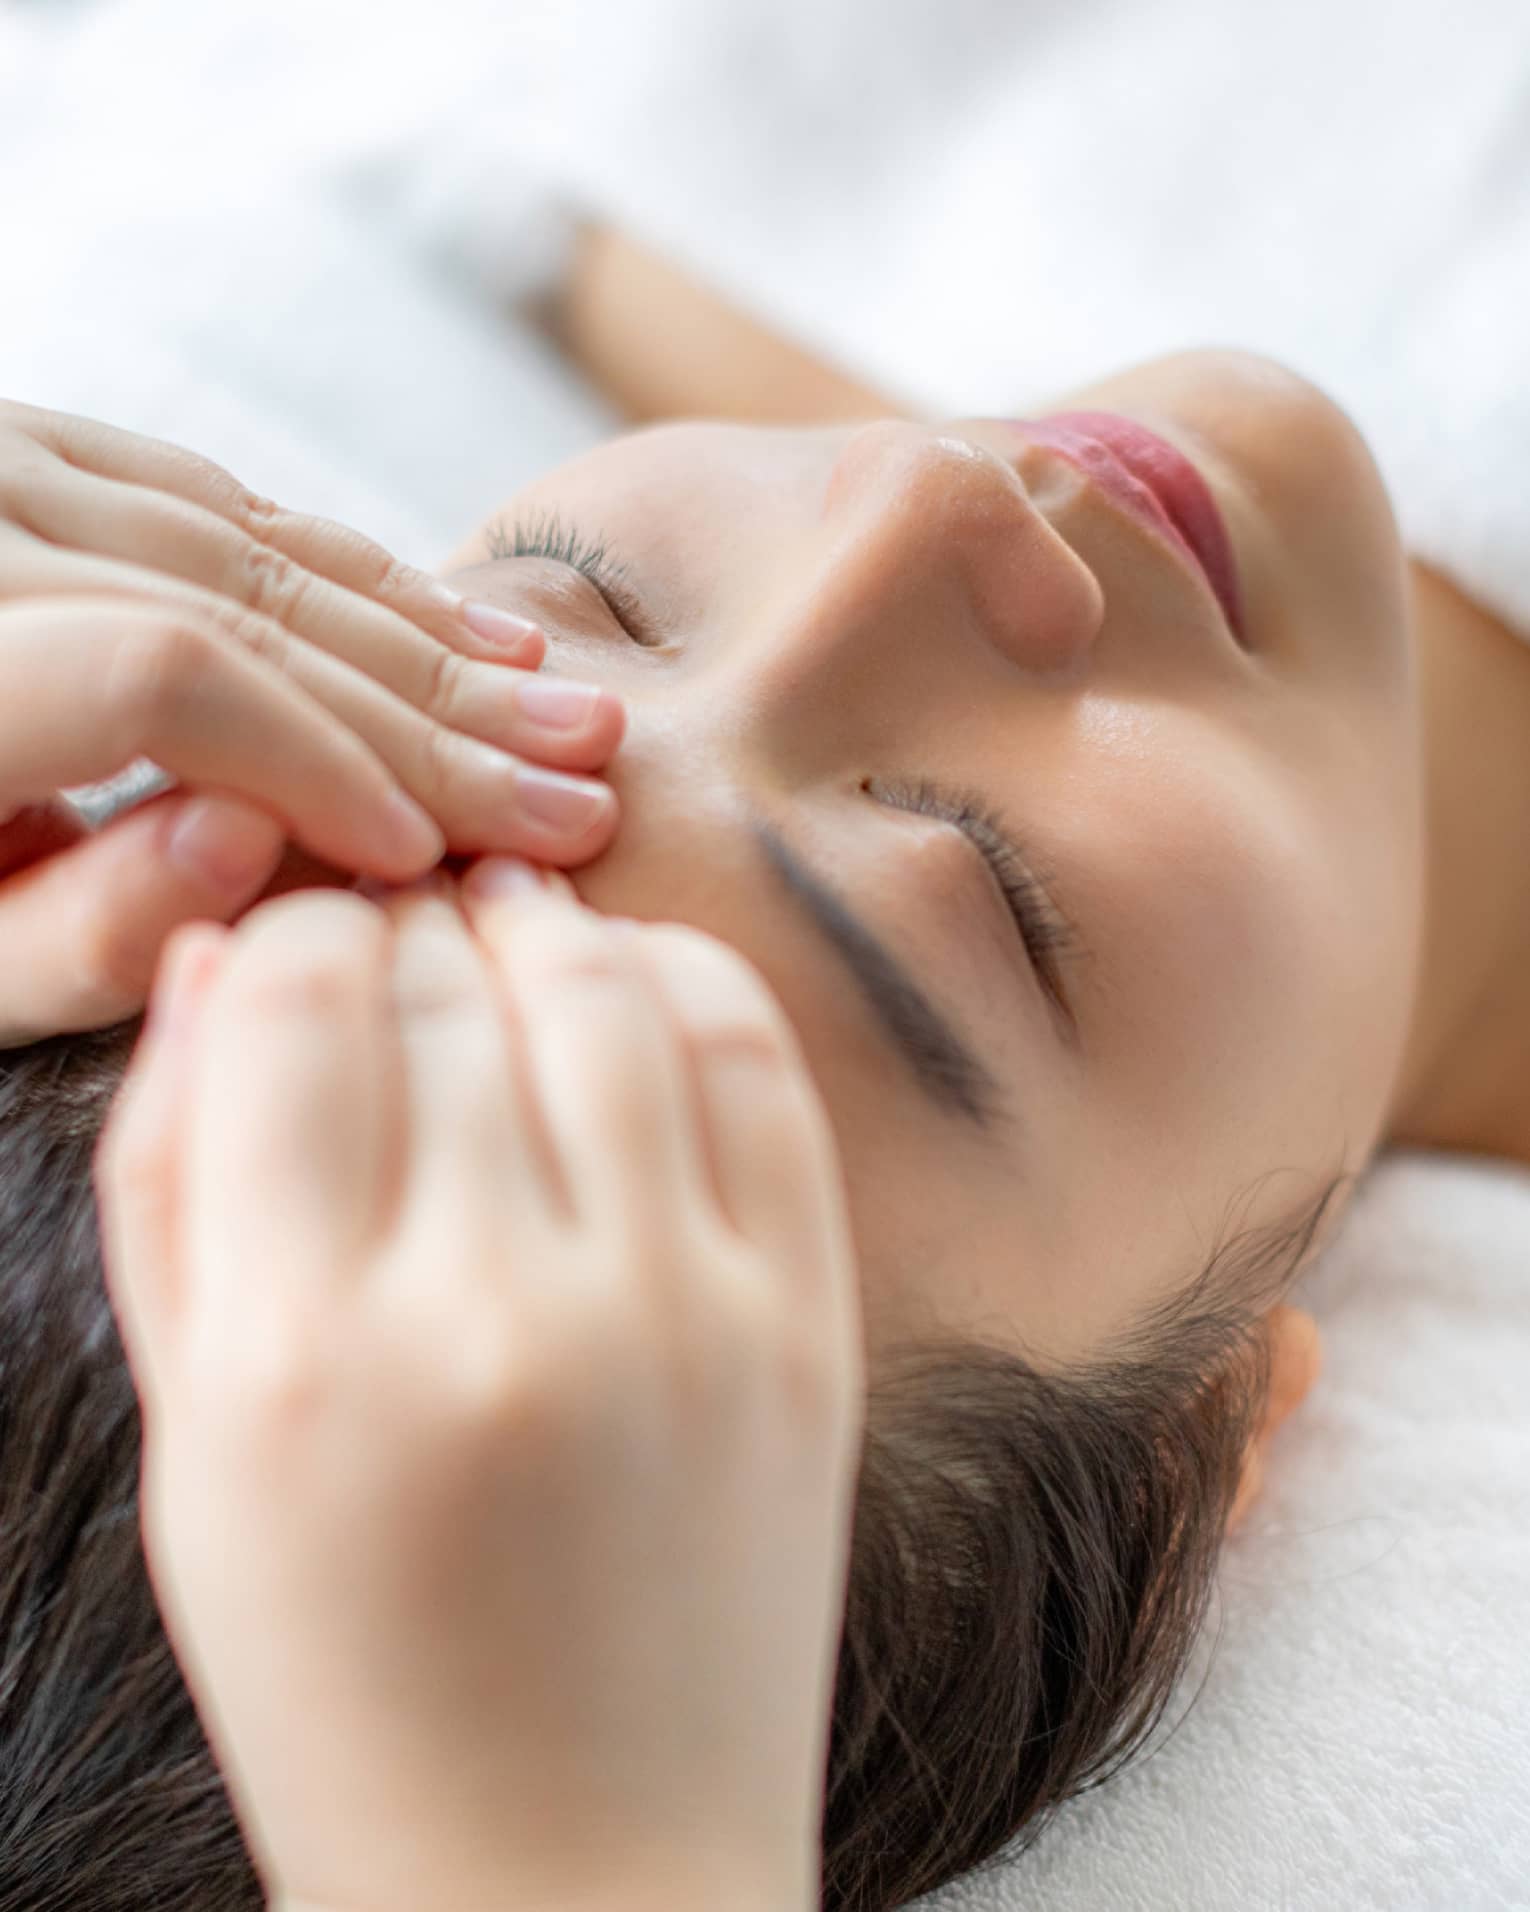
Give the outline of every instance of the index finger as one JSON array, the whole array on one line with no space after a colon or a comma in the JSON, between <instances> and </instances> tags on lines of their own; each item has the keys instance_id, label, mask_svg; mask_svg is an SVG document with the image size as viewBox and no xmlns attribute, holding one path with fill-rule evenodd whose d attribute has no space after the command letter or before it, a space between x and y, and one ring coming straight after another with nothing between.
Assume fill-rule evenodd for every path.
<instances>
[{"instance_id":1,"label":"index finger","mask_svg":"<svg viewBox=\"0 0 1530 1912\"><path fill-rule=\"evenodd\" d=\"M389 1002L391 927L383 912L357 896L339 891L312 891L262 904L231 934L224 963L203 1012L200 1042L190 1070L185 1212L187 1261L198 1282L204 1325L256 1350L261 1322L278 1329L284 1314L311 1321L312 1309L355 1279L394 1198L389 1165L402 1158L401 1087L395 1072Z\"/></svg>"},{"instance_id":2,"label":"index finger","mask_svg":"<svg viewBox=\"0 0 1530 1912\"><path fill-rule=\"evenodd\" d=\"M304 566L307 570L392 610L455 649L492 652L461 619L462 597L431 575L399 559L365 535L335 521L290 510L246 486L223 466L189 448L79 415L8 402L6 408L41 443L67 463L102 477L149 486L207 509ZM529 644L517 653L516 662L533 669Z\"/></svg>"}]
</instances>

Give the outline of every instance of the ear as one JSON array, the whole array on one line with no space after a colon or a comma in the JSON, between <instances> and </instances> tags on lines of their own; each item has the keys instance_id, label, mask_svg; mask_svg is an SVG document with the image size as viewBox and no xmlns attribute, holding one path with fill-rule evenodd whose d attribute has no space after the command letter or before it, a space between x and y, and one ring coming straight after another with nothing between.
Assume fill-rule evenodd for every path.
<instances>
[{"instance_id":1,"label":"ear","mask_svg":"<svg viewBox=\"0 0 1530 1912\"><path fill-rule=\"evenodd\" d=\"M1264 1418L1245 1451L1240 1486L1228 1519L1229 1532L1240 1524L1261 1488L1266 1456L1272 1436L1289 1414L1304 1400L1322 1370L1321 1337L1314 1318L1307 1311L1282 1304L1270 1310L1267 1323L1271 1362L1271 1383Z\"/></svg>"}]
</instances>

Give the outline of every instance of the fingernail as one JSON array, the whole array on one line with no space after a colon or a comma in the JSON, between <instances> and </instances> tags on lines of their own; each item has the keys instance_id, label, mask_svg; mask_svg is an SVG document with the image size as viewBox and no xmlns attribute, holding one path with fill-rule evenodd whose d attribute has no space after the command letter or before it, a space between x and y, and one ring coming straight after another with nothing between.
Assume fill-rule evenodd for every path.
<instances>
[{"instance_id":1,"label":"fingernail","mask_svg":"<svg viewBox=\"0 0 1530 1912\"><path fill-rule=\"evenodd\" d=\"M554 677L530 675L516 681L515 693L523 709L535 722L551 728L568 729L581 725L592 715L601 695L601 686Z\"/></svg>"},{"instance_id":2,"label":"fingernail","mask_svg":"<svg viewBox=\"0 0 1530 1912\"><path fill-rule=\"evenodd\" d=\"M522 766L517 780L521 803L530 815L555 829L572 834L585 830L614 800L609 786L568 776L533 766Z\"/></svg>"},{"instance_id":3,"label":"fingernail","mask_svg":"<svg viewBox=\"0 0 1530 1912\"><path fill-rule=\"evenodd\" d=\"M531 863L517 856L486 856L472 866L462 881L465 895L483 900L518 899L531 894L556 894Z\"/></svg>"},{"instance_id":4,"label":"fingernail","mask_svg":"<svg viewBox=\"0 0 1530 1912\"><path fill-rule=\"evenodd\" d=\"M535 623L488 602L480 600L464 600L460 612L461 620L477 635L486 641L504 649L519 648L537 633L538 627Z\"/></svg>"},{"instance_id":5,"label":"fingernail","mask_svg":"<svg viewBox=\"0 0 1530 1912\"><path fill-rule=\"evenodd\" d=\"M172 828L165 850L171 862L202 885L231 901L242 899L273 870L283 841L281 829L273 820L247 806L210 797L198 797L184 809Z\"/></svg>"}]
</instances>

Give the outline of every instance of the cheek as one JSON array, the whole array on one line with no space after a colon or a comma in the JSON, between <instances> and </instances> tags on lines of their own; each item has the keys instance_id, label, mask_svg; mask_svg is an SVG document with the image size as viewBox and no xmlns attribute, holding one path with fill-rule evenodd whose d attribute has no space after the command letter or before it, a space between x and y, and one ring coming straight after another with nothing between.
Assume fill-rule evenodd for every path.
<instances>
[{"instance_id":1,"label":"cheek","mask_svg":"<svg viewBox=\"0 0 1530 1912\"><path fill-rule=\"evenodd\" d=\"M1178 749L1117 783L1092 832L1097 872L1100 997L1090 1044L1090 1072L1109 1146L1151 1180L1160 1173L1179 1186L1186 1162L1212 1151L1233 1170L1305 1163L1369 1119L1379 1077L1402 1022L1386 962L1378 970L1379 922L1397 928L1384 855L1368 859L1362 830L1340 811L1331 778L1326 812L1309 780L1258 769L1244 744L1230 766L1228 746L1181 741Z\"/></svg>"},{"instance_id":2,"label":"cheek","mask_svg":"<svg viewBox=\"0 0 1530 1912\"><path fill-rule=\"evenodd\" d=\"M1280 845L1263 829L1258 840L1206 810L1178 818L1178 828L1125 839L1120 846L1130 865L1117 870L1115 889L1123 927L1116 944L1123 953L1110 1033L1133 1097L1161 1106L1166 1094L1205 1109L1224 1098L1229 1077L1241 1078L1243 1096L1282 1072L1293 1038L1311 1030L1317 1000L1312 981L1321 962L1298 845Z\"/></svg>"}]
</instances>

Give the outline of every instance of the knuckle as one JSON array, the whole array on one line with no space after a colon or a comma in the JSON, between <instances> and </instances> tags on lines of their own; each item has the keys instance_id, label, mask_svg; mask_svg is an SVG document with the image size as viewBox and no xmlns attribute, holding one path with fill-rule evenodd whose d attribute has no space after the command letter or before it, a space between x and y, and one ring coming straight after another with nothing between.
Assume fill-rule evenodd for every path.
<instances>
[{"instance_id":1,"label":"knuckle","mask_svg":"<svg viewBox=\"0 0 1530 1912\"><path fill-rule=\"evenodd\" d=\"M321 515L296 512L241 487L230 515L258 540L265 537L274 525L287 534L301 534L305 548L318 550L317 568L344 578L363 593L382 601L406 595L424 575L351 525Z\"/></svg>"},{"instance_id":2,"label":"knuckle","mask_svg":"<svg viewBox=\"0 0 1530 1912\"><path fill-rule=\"evenodd\" d=\"M199 628L175 619L133 628L115 639L106 689L109 706L127 731L136 737L157 728L163 722L197 702L216 666L215 645Z\"/></svg>"},{"instance_id":3,"label":"knuckle","mask_svg":"<svg viewBox=\"0 0 1530 1912\"><path fill-rule=\"evenodd\" d=\"M593 941L585 943L548 935L533 942L528 934L521 964L528 995L534 1002L539 994L561 1007L561 1018L576 1026L583 1018L587 1028L598 1026L606 1032L609 1049L600 1059L598 1084L600 1104L616 1122L632 1122L636 1111L650 1108L652 1089L624 1032L636 1032L652 1018L652 1009L635 973L622 954Z\"/></svg>"},{"instance_id":4,"label":"knuckle","mask_svg":"<svg viewBox=\"0 0 1530 1912\"><path fill-rule=\"evenodd\" d=\"M451 1334L443 1334L438 1323L425 1328L401 1354L402 1364L418 1373L435 1403L435 1415L448 1450L470 1459L487 1441L495 1453L545 1457L565 1445L583 1410L590 1390L557 1347L557 1337L539 1337L532 1347L522 1325L512 1332L512 1323L497 1313L488 1320L480 1314L465 1333L463 1321L453 1318Z\"/></svg>"},{"instance_id":5,"label":"knuckle","mask_svg":"<svg viewBox=\"0 0 1530 1912\"><path fill-rule=\"evenodd\" d=\"M511 1422L527 1432L550 1429L558 1409L557 1390L550 1380L537 1378L508 1336L479 1321L471 1334L456 1334L442 1351L440 1368L455 1420L473 1429L502 1429Z\"/></svg>"},{"instance_id":6,"label":"knuckle","mask_svg":"<svg viewBox=\"0 0 1530 1912\"><path fill-rule=\"evenodd\" d=\"M263 1015L289 1015L334 1024L355 1000L358 987L382 960L384 948L381 918L364 903L337 892L310 892L300 899L282 900L247 918L246 942L239 961L231 968L230 981L247 1009Z\"/></svg>"},{"instance_id":7,"label":"knuckle","mask_svg":"<svg viewBox=\"0 0 1530 1912\"><path fill-rule=\"evenodd\" d=\"M208 476L213 485L215 498L231 521L253 538L257 538L286 515L276 501L245 486L221 468L213 466Z\"/></svg>"},{"instance_id":8,"label":"knuckle","mask_svg":"<svg viewBox=\"0 0 1530 1912\"><path fill-rule=\"evenodd\" d=\"M292 1439L312 1427L336 1385L332 1364L323 1357L323 1337L310 1332L304 1324L283 1317L252 1331L247 1325L223 1349L215 1367L213 1411L224 1427L259 1443Z\"/></svg>"},{"instance_id":9,"label":"knuckle","mask_svg":"<svg viewBox=\"0 0 1530 1912\"><path fill-rule=\"evenodd\" d=\"M443 803L449 794L459 790L465 778L470 777L471 755L464 737L422 713L419 721L423 726L420 739L419 783L413 794L426 794L429 803Z\"/></svg>"},{"instance_id":10,"label":"knuckle","mask_svg":"<svg viewBox=\"0 0 1530 1912\"><path fill-rule=\"evenodd\" d=\"M289 623L300 613L310 586L309 574L293 560L271 546L252 540L243 549L239 563L239 596L253 609L284 624Z\"/></svg>"},{"instance_id":11,"label":"knuckle","mask_svg":"<svg viewBox=\"0 0 1530 1912\"><path fill-rule=\"evenodd\" d=\"M561 979L613 990L622 999L635 1005L640 999L633 987L634 973L623 952L604 941L593 938L585 943L571 940L547 950L545 960Z\"/></svg>"},{"instance_id":12,"label":"knuckle","mask_svg":"<svg viewBox=\"0 0 1530 1912\"><path fill-rule=\"evenodd\" d=\"M412 965L394 972L391 989L392 1003L398 1013L413 1022L447 1021L465 1016L477 1017L481 1009L482 999L475 976L454 970L424 969Z\"/></svg>"},{"instance_id":13,"label":"knuckle","mask_svg":"<svg viewBox=\"0 0 1530 1912\"><path fill-rule=\"evenodd\" d=\"M389 602L416 594L428 580L417 568L395 557L363 534L346 531L353 544L357 560L366 567L371 594L380 600Z\"/></svg>"},{"instance_id":14,"label":"knuckle","mask_svg":"<svg viewBox=\"0 0 1530 1912\"><path fill-rule=\"evenodd\" d=\"M354 979L349 970L334 962L313 954L302 958L270 962L246 978L243 986L248 999L262 1014L298 1016L309 1020L329 1022L341 1014L354 991Z\"/></svg>"},{"instance_id":15,"label":"knuckle","mask_svg":"<svg viewBox=\"0 0 1530 1912\"><path fill-rule=\"evenodd\" d=\"M372 954L359 932L355 937L310 937L301 943L272 934L261 947L252 946L237 980L246 1006L259 1015L287 1015L334 1025L356 998L359 962L366 962Z\"/></svg>"},{"instance_id":16,"label":"knuckle","mask_svg":"<svg viewBox=\"0 0 1530 1912\"><path fill-rule=\"evenodd\" d=\"M289 675L295 674L296 664L292 647L280 625L261 613L224 600L212 614L218 627L247 653Z\"/></svg>"},{"instance_id":17,"label":"knuckle","mask_svg":"<svg viewBox=\"0 0 1530 1912\"><path fill-rule=\"evenodd\" d=\"M790 1076L796 1059L793 1043L774 1006L745 991L736 996L720 991L710 993L692 976L682 973L668 988L689 1043L704 1061L739 1061L772 1073L784 1081Z\"/></svg>"},{"instance_id":18,"label":"knuckle","mask_svg":"<svg viewBox=\"0 0 1530 1912\"><path fill-rule=\"evenodd\" d=\"M583 910L547 909L533 908L512 934L507 952L513 962L539 977L631 985L636 975L635 959L599 916Z\"/></svg>"},{"instance_id":19,"label":"knuckle","mask_svg":"<svg viewBox=\"0 0 1530 1912\"><path fill-rule=\"evenodd\" d=\"M428 662L423 709L441 723L449 723L459 704L468 661L445 645L432 647Z\"/></svg>"},{"instance_id":20,"label":"knuckle","mask_svg":"<svg viewBox=\"0 0 1530 1912\"><path fill-rule=\"evenodd\" d=\"M151 454L157 472L152 482L157 489L193 498L222 516L242 516L246 500L255 501L255 495L226 468L188 445L148 434L122 433L85 417L64 420L68 436L63 449L71 461L89 465L99 446L103 428L123 448Z\"/></svg>"},{"instance_id":21,"label":"knuckle","mask_svg":"<svg viewBox=\"0 0 1530 1912\"><path fill-rule=\"evenodd\" d=\"M762 1066L767 1069L784 1072L789 1061L778 1031L771 1023L743 1014L726 1019L713 1015L699 1022L694 1039L706 1060L741 1061Z\"/></svg>"},{"instance_id":22,"label":"knuckle","mask_svg":"<svg viewBox=\"0 0 1530 1912\"><path fill-rule=\"evenodd\" d=\"M218 640L235 645L252 656L289 674L293 670L292 647L286 632L269 617L239 601L219 594L209 594L206 604L199 607L199 615Z\"/></svg>"},{"instance_id":23,"label":"knuckle","mask_svg":"<svg viewBox=\"0 0 1530 1912\"><path fill-rule=\"evenodd\" d=\"M302 527L310 543L316 539L323 565L334 575L342 574L365 594L381 599L400 593L406 581L414 575L413 568L394 557L367 535L340 521L317 515L286 514L289 524Z\"/></svg>"},{"instance_id":24,"label":"knuckle","mask_svg":"<svg viewBox=\"0 0 1530 1912\"><path fill-rule=\"evenodd\" d=\"M212 508L221 512L240 509L240 501L255 496L226 468L204 454L174 441L152 438L146 440L168 466L180 468L185 474L188 490L201 495Z\"/></svg>"}]
</instances>

